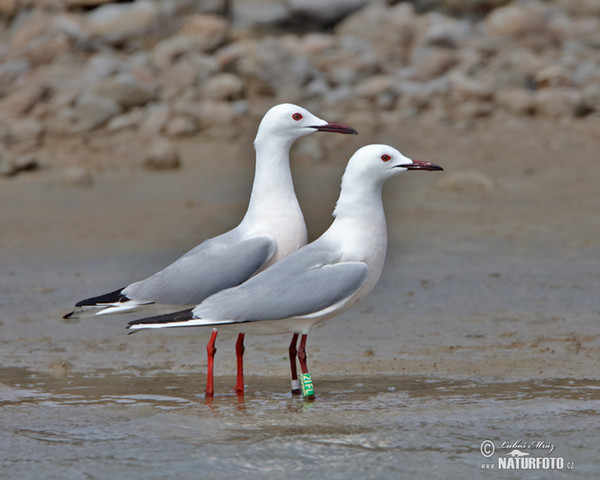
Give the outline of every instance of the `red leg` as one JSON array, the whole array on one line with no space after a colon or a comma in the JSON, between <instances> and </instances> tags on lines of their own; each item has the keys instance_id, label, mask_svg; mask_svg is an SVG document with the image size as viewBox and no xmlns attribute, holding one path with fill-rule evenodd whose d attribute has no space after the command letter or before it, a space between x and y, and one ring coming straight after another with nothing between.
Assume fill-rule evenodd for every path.
<instances>
[{"instance_id":1,"label":"red leg","mask_svg":"<svg viewBox=\"0 0 600 480\"><path fill-rule=\"evenodd\" d=\"M291 382L292 387L290 392L294 395L298 395L301 393L300 384L298 378L296 361L297 353L296 344L297 346L298 333L294 333L291 342L289 346L289 355L292 379Z\"/></svg>"},{"instance_id":2,"label":"red leg","mask_svg":"<svg viewBox=\"0 0 600 480\"><path fill-rule=\"evenodd\" d=\"M214 328L212 332L211 337L207 346L208 361L207 374L207 384L205 392L207 397L212 397L214 394L213 376L214 358L216 351L215 343L218 331L218 329Z\"/></svg>"},{"instance_id":3,"label":"red leg","mask_svg":"<svg viewBox=\"0 0 600 480\"><path fill-rule=\"evenodd\" d=\"M309 374L307 365L306 361L307 357L305 349L307 339L307 335L303 334L301 338L300 343L298 350L298 358L301 368L302 374ZM310 400L314 400L314 390L312 386L312 380L310 380L310 389L311 393L305 393L305 399ZM303 380L304 383L304 377Z\"/></svg>"},{"instance_id":4,"label":"red leg","mask_svg":"<svg viewBox=\"0 0 600 480\"><path fill-rule=\"evenodd\" d=\"M236 385L234 389L235 392L242 393L244 392L243 367L243 356L245 349L244 345L244 341L245 333L239 333L236 345L237 369L237 380Z\"/></svg>"},{"instance_id":5,"label":"red leg","mask_svg":"<svg viewBox=\"0 0 600 480\"><path fill-rule=\"evenodd\" d=\"M304 374L308 373L307 362L306 364L307 357L305 349L305 347L307 339L307 335L303 333L300 343L298 353L298 358L300 365L302 373Z\"/></svg>"}]
</instances>

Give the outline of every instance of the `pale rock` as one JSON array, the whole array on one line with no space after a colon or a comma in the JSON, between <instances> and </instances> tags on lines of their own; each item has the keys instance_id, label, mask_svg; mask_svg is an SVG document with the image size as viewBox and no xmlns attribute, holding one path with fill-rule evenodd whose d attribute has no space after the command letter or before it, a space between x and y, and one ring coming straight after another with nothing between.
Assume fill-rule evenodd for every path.
<instances>
[{"instance_id":1,"label":"pale rock","mask_svg":"<svg viewBox=\"0 0 600 480\"><path fill-rule=\"evenodd\" d=\"M4 16L8 18L12 17L15 13L17 8L17 0L0 0L0 17Z\"/></svg>"},{"instance_id":2,"label":"pale rock","mask_svg":"<svg viewBox=\"0 0 600 480\"><path fill-rule=\"evenodd\" d=\"M196 133L198 129L196 123L192 118L185 116L176 116L168 121L165 131L166 135L173 137L184 136L188 136L192 135Z\"/></svg>"},{"instance_id":3,"label":"pale rock","mask_svg":"<svg viewBox=\"0 0 600 480\"><path fill-rule=\"evenodd\" d=\"M122 108L116 101L109 98L99 96L94 93L89 91L85 91L78 98L73 110L74 122L73 131L89 131L101 126L117 115L121 113Z\"/></svg>"},{"instance_id":4,"label":"pale rock","mask_svg":"<svg viewBox=\"0 0 600 480\"><path fill-rule=\"evenodd\" d=\"M81 166L70 166L63 169L61 176L61 183L66 186L87 187L91 187L93 184L93 178L92 174L89 169Z\"/></svg>"},{"instance_id":5,"label":"pale rock","mask_svg":"<svg viewBox=\"0 0 600 480\"><path fill-rule=\"evenodd\" d=\"M395 83L392 77L385 75L374 75L364 80L357 85L355 90L357 97L368 101L380 108L389 110L394 106L397 96L397 91Z\"/></svg>"},{"instance_id":6,"label":"pale rock","mask_svg":"<svg viewBox=\"0 0 600 480\"><path fill-rule=\"evenodd\" d=\"M43 128L40 122L31 118L25 118L12 121L10 125L10 138L11 142L18 144L23 147L30 148L39 146L43 132Z\"/></svg>"},{"instance_id":7,"label":"pale rock","mask_svg":"<svg viewBox=\"0 0 600 480\"><path fill-rule=\"evenodd\" d=\"M229 25L228 22L221 17L215 15L199 14L191 15L177 34L191 39L192 48L207 52L213 51L218 47L224 43L227 38Z\"/></svg>"},{"instance_id":8,"label":"pale rock","mask_svg":"<svg viewBox=\"0 0 600 480\"><path fill-rule=\"evenodd\" d=\"M240 57L235 63L235 68L244 83L246 91L253 95L273 96L283 88L299 91L309 78L310 72L310 66L307 57L294 53L292 46L278 38L272 37L267 37L256 42L246 45L247 49L246 54Z\"/></svg>"},{"instance_id":9,"label":"pale rock","mask_svg":"<svg viewBox=\"0 0 600 480\"><path fill-rule=\"evenodd\" d=\"M584 105L587 109L592 110L596 112L600 112L600 82L592 82L584 87L582 90L582 98Z\"/></svg>"},{"instance_id":10,"label":"pale rock","mask_svg":"<svg viewBox=\"0 0 600 480\"><path fill-rule=\"evenodd\" d=\"M13 84L26 75L31 70L31 62L27 59L16 59L14 60L7 61L0 63L0 97L5 96L8 92Z\"/></svg>"},{"instance_id":11,"label":"pale rock","mask_svg":"<svg viewBox=\"0 0 600 480\"><path fill-rule=\"evenodd\" d=\"M454 105L450 113L452 119L456 122L462 122L463 125L469 125L472 121L489 116L493 111L493 105L490 101L472 100L463 100Z\"/></svg>"},{"instance_id":12,"label":"pale rock","mask_svg":"<svg viewBox=\"0 0 600 480\"><path fill-rule=\"evenodd\" d=\"M58 35L47 38L41 38L36 41L30 43L25 50L19 53L19 57L29 59L34 66L37 66L49 64L55 61L60 55L68 53L71 49L71 45L68 39L65 35Z\"/></svg>"},{"instance_id":13,"label":"pale rock","mask_svg":"<svg viewBox=\"0 0 600 480\"><path fill-rule=\"evenodd\" d=\"M398 88L399 90L399 100L397 106L398 109L403 116L409 117L414 116L429 106L435 94L428 83L407 81L400 84Z\"/></svg>"},{"instance_id":14,"label":"pale rock","mask_svg":"<svg viewBox=\"0 0 600 480\"><path fill-rule=\"evenodd\" d=\"M286 2L291 14L295 18L299 17L307 22L316 23L322 25L330 25L339 21L351 13L360 9L365 6L367 0L329 0L325 1L321 0L287 0Z\"/></svg>"},{"instance_id":15,"label":"pale rock","mask_svg":"<svg viewBox=\"0 0 600 480\"><path fill-rule=\"evenodd\" d=\"M536 72L534 79L538 88L571 87L573 86L573 81L570 72L558 65L548 65Z\"/></svg>"},{"instance_id":16,"label":"pale rock","mask_svg":"<svg viewBox=\"0 0 600 480\"><path fill-rule=\"evenodd\" d=\"M476 170L469 169L465 169L446 173L438 183L438 187L444 190L468 194L493 194L498 188L496 182L488 175Z\"/></svg>"},{"instance_id":17,"label":"pale rock","mask_svg":"<svg viewBox=\"0 0 600 480\"><path fill-rule=\"evenodd\" d=\"M573 88L547 88L535 92L534 96L535 98L536 110L538 114L550 117L569 117L581 115L584 109L583 97L581 91Z\"/></svg>"},{"instance_id":18,"label":"pale rock","mask_svg":"<svg viewBox=\"0 0 600 480\"><path fill-rule=\"evenodd\" d=\"M0 142L0 175L5 176L10 176L16 174L17 170L13 162L12 155L8 151L4 145Z\"/></svg>"},{"instance_id":19,"label":"pale rock","mask_svg":"<svg viewBox=\"0 0 600 480\"><path fill-rule=\"evenodd\" d=\"M322 33L308 33L301 38L303 53L307 55L316 55L332 49L336 46L336 37L333 35Z\"/></svg>"},{"instance_id":20,"label":"pale rock","mask_svg":"<svg viewBox=\"0 0 600 480\"><path fill-rule=\"evenodd\" d=\"M538 4L512 4L494 10L488 15L484 22L484 27L487 34L494 36L503 36L518 37L529 34L538 32L544 29L546 23L544 9Z\"/></svg>"},{"instance_id":21,"label":"pale rock","mask_svg":"<svg viewBox=\"0 0 600 480\"><path fill-rule=\"evenodd\" d=\"M243 96L244 90L244 86L242 80L236 75L228 73L221 73L210 78L201 86L201 97L212 100L225 100L230 101L239 99Z\"/></svg>"},{"instance_id":22,"label":"pale rock","mask_svg":"<svg viewBox=\"0 0 600 480\"><path fill-rule=\"evenodd\" d=\"M458 61L458 57L455 51L446 48L430 47L426 46L415 49L411 56L411 61L415 71L415 80L429 80L433 78L441 76L451 69Z\"/></svg>"},{"instance_id":23,"label":"pale rock","mask_svg":"<svg viewBox=\"0 0 600 480\"><path fill-rule=\"evenodd\" d=\"M170 109L167 105L159 103L146 105L144 118L140 126L140 131L142 134L150 137L155 135L162 131L166 125L171 113Z\"/></svg>"},{"instance_id":24,"label":"pale rock","mask_svg":"<svg viewBox=\"0 0 600 480\"><path fill-rule=\"evenodd\" d=\"M153 139L145 152L143 163L143 166L148 169L155 170L161 170L176 169L180 167L180 156L178 150L173 146L169 140L158 136L157 138Z\"/></svg>"},{"instance_id":25,"label":"pale rock","mask_svg":"<svg viewBox=\"0 0 600 480\"><path fill-rule=\"evenodd\" d=\"M495 92L487 85L482 83L476 79L467 77L463 74L458 72L453 72L449 79L453 98L459 102L470 100L488 100L493 98Z\"/></svg>"},{"instance_id":26,"label":"pale rock","mask_svg":"<svg viewBox=\"0 0 600 480\"><path fill-rule=\"evenodd\" d=\"M38 76L31 75L23 79L13 91L3 99L0 105L0 109L4 112L16 116L23 115L30 111L33 106L40 100L47 91L47 87L40 81Z\"/></svg>"},{"instance_id":27,"label":"pale rock","mask_svg":"<svg viewBox=\"0 0 600 480\"><path fill-rule=\"evenodd\" d=\"M40 165L34 153L28 153L17 157L14 161L14 166L18 172L27 171L33 171L39 169Z\"/></svg>"},{"instance_id":28,"label":"pale rock","mask_svg":"<svg viewBox=\"0 0 600 480\"><path fill-rule=\"evenodd\" d=\"M161 98L172 98L184 90L190 88L195 88L199 82L198 70L188 63L183 61L178 61L168 68L163 70L160 81L162 87Z\"/></svg>"},{"instance_id":29,"label":"pale rock","mask_svg":"<svg viewBox=\"0 0 600 480\"><path fill-rule=\"evenodd\" d=\"M409 3L400 3L392 8L379 3L373 3L368 6L349 16L336 27L335 32L341 36L349 36L367 41L375 53L393 59L401 59L406 54L403 50L410 46L417 32L417 23L413 5Z\"/></svg>"},{"instance_id":30,"label":"pale rock","mask_svg":"<svg viewBox=\"0 0 600 480\"><path fill-rule=\"evenodd\" d=\"M146 0L138 0L132 3L112 4L104 5L91 11L85 18L84 26L90 37L109 43L119 43L134 37L148 32L156 28L159 24L160 14L159 8L157 3Z\"/></svg>"},{"instance_id":31,"label":"pale rock","mask_svg":"<svg viewBox=\"0 0 600 480\"><path fill-rule=\"evenodd\" d=\"M144 117L144 110L141 108L134 108L127 112L127 113L116 116L111 119L106 126L107 131L118 131L126 129L135 128L139 126L142 121Z\"/></svg>"},{"instance_id":32,"label":"pale rock","mask_svg":"<svg viewBox=\"0 0 600 480\"><path fill-rule=\"evenodd\" d=\"M52 16L45 14L40 8L39 10L23 11L16 17L11 26L12 35L10 37L10 51L24 51L30 43L45 39L47 34L52 28Z\"/></svg>"},{"instance_id":33,"label":"pale rock","mask_svg":"<svg viewBox=\"0 0 600 480\"><path fill-rule=\"evenodd\" d=\"M121 61L113 55L104 52L102 53L96 54L90 57L81 74L85 81L92 82L109 77L118 72L122 65Z\"/></svg>"},{"instance_id":34,"label":"pale rock","mask_svg":"<svg viewBox=\"0 0 600 480\"><path fill-rule=\"evenodd\" d=\"M505 111L521 116L534 114L536 104L534 94L528 90L515 88L511 88L509 89L502 89L496 92L495 99L498 106Z\"/></svg>"},{"instance_id":35,"label":"pale rock","mask_svg":"<svg viewBox=\"0 0 600 480\"><path fill-rule=\"evenodd\" d=\"M192 50L192 39L186 36L174 36L162 40L156 44L150 53L151 62L159 69L166 69L186 53Z\"/></svg>"},{"instance_id":36,"label":"pale rock","mask_svg":"<svg viewBox=\"0 0 600 480\"><path fill-rule=\"evenodd\" d=\"M135 106L143 105L157 97L157 83L144 79L129 72L124 72L115 76L100 80L93 87L93 92L98 96L110 99L114 101L124 108L129 108Z\"/></svg>"},{"instance_id":37,"label":"pale rock","mask_svg":"<svg viewBox=\"0 0 600 480\"><path fill-rule=\"evenodd\" d=\"M206 101L201 104L196 117L201 123L202 127L209 127L214 126L219 128L228 126L233 124L238 115L233 105L227 102Z\"/></svg>"}]
</instances>

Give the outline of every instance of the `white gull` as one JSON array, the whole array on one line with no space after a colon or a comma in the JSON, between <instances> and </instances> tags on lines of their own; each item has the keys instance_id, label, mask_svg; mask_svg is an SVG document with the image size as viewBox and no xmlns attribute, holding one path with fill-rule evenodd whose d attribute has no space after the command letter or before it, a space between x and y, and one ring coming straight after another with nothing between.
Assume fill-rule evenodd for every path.
<instances>
[{"instance_id":1,"label":"white gull","mask_svg":"<svg viewBox=\"0 0 600 480\"><path fill-rule=\"evenodd\" d=\"M211 341L213 348L216 335L216 327L233 326L238 332L259 331L266 333L291 333L302 336L298 354L303 375L308 375L305 347L308 331L315 324L339 314L352 306L372 290L379 278L384 264L387 245L387 231L381 192L385 180L406 170L442 170L441 166L428 162L413 161L388 145L371 145L360 148L350 159L342 179L341 192L334 211L335 220L326 232L315 241L301 248L284 259L238 286L220 292L208 298L192 309L133 321L128 324L129 330L201 326L215 327ZM209 347L209 366L213 364ZM295 362L290 348L293 371ZM212 373L209 368L210 379L212 383Z\"/></svg>"}]
</instances>

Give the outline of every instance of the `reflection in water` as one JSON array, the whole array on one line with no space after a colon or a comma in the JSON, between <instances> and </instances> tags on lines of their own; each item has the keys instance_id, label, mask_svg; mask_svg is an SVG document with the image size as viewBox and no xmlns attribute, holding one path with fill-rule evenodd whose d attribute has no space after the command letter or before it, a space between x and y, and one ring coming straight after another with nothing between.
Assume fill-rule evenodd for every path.
<instances>
[{"instance_id":1,"label":"reflection in water","mask_svg":"<svg viewBox=\"0 0 600 480\"><path fill-rule=\"evenodd\" d=\"M480 471L484 459L479 449L483 440L490 440L496 445L538 441L555 445L554 453L574 463L579 478L593 478L600 467L596 446L599 441L600 386L593 381L561 379L513 382L491 382L391 376L320 378L317 399L311 403L287 393L277 393L286 382L279 378L253 377L249 383L256 389L237 395L234 391L204 398L202 378L194 376L124 376L100 372L93 376L52 377L17 369L0 369L0 402L4 434L0 438L0 449L3 453L2 469L7 478L59 478L80 477L82 472L93 478L198 478L198 471L213 472L207 478L257 478L303 475L309 478L371 478L375 470L380 478L416 476L431 478L466 478L492 473ZM224 377L216 391L225 392L232 380ZM548 472L530 472L526 478L546 478Z\"/></svg>"}]
</instances>

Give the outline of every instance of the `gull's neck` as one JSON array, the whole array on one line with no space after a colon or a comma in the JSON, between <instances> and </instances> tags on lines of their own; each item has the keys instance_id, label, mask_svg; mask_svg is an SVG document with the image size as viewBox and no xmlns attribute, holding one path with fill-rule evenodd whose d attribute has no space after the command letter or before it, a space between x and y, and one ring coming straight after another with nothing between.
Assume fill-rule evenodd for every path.
<instances>
[{"instance_id":1,"label":"gull's neck","mask_svg":"<svg viewBox=\"0 0 600 480\"><path fill-rule=\"evenodd\" d=\"M266 141L258 134L254 144L256 155L256 163L254 180L249 204L245 219L251 221L256 221L270 212L280 215L285 215L291 212L297 215L300 210L296 197L289 162L289 152L294 139L289 139L273 136Z\"/></svg>"},{"instance_id":2,"label":"gull's neck","mask_svg":"<svg viewBox=\"0 0 600 480\"><path fill-rule=\"evenodd\" d=\"M341 248L352 256L356 255L356 260L363 260L374 255L383 260L387 244L387 232L385 216L382 199L382 190L383 182L374 182L370 180L357 178L347 174L342 178L342 189L334 211L335 220L324 235L340 244Z\"/></svg>"}]
</instances>

